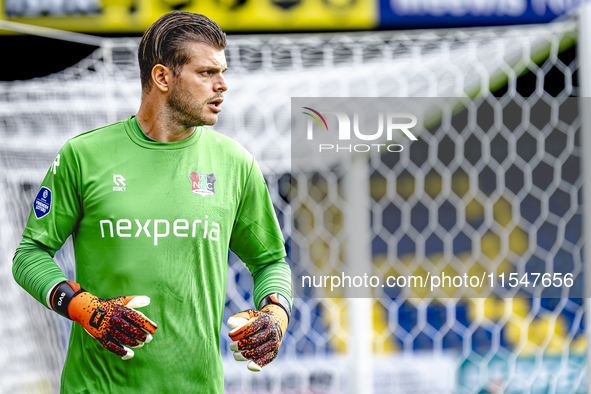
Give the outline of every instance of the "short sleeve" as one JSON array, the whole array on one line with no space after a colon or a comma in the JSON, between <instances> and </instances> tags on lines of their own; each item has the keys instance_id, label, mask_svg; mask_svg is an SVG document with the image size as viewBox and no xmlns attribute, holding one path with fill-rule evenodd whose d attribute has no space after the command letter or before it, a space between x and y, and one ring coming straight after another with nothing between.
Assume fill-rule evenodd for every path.
<instances>
[{"instance_id":1,"label":"short sleeve","mask_svg":"<svg viewBox=\"0 0 591 394\"><path fill-rule=\"evenodd\" d=\"M35 198L23 236L30 238L54 250L59 250L76 226L81 215L80 184L79 164L69 140L59 151L49 169Z\"/></svg>"},{"instance_id":2,"label":"short sleeve","mask_svg":"<svg viewBox=\"0 0 591 394\"><path fill-rule=\"evenodd\" d=\"M283 238L263 176L257 164L253 159L250 172L241 199L232 231L230 242L230 249L248 266L261 265L281 259L286 256Z\"/></svg>"}]
</instances>

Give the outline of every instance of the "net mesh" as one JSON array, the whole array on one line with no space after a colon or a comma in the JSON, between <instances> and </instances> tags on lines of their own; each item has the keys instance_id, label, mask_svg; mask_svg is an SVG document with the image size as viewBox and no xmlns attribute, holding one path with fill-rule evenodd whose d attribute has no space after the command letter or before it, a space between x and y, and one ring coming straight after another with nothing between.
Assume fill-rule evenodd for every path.
<instances>
[{"instance_id":1,"label":"net mesh","mask_svg":"<svg viewBox=\"0 0 591 394\"><path fill-rule=\"evenodd\" d=\"M340 174L325 167L295 184L290 174L290 97L464 97L465 110L446 116L401 154L369 156L372 215L372 253L376 272L385 271L386 261L400 260L399 271L412 273L418 262L474 265L480 258L522 272L530 262L581 265L581 224L578 113L563 111L570 97L577 96L576 57L566 59L559 54L574 44L576 25L573 20L541 26L434 31L296 35L231 36L226 50L228 91L216 130L236 139L255 155L264 173L285 237L291 246L288 258L297 276L299 263L309 262L322 271L331 258L331 234L340 231ZM70 137L135 114L141 101L135 39L108 39L104 46L75 66L47 77L0 84L0 240L0 331L0 392L57 392L68 339L69 322L42 307L13 282L10 264L39 184L59 148ZM397 293L373 300L374 388L376 393L584 392L585 345L581 298L529 299L406 299ZM294 315L277 360L256 375L234 364L225 339L228 329L223 325L221 349L225 364L226 392L348 392L352 370L348 351L353 340L347 317L348 299L299 299L294 300ZM252 279L244 264L230 255L225 317L252 306ZM467 125L481 111L494 114L522 110L521 125ZM69 278L74 278L73 256L69 242L55 258ZM303 188L298 201L289 201L294 187Z\"/></svg>"}]
</instances>

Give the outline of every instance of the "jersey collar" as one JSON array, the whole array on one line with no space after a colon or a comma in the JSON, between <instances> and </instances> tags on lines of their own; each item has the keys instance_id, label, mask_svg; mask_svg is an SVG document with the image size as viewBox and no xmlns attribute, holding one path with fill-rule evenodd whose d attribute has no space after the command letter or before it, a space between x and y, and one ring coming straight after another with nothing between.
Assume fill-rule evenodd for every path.
<instances>
[{"instance_id":1,"label":"jersey collar","mask_svg":"<svg viewBox=\"0 0 591 394\"><path fill-rule=\"evenodd\" d=\"M203 127L197 127L194 133L189 137L180 141L170 142L165 142L157 141L147 136L140 127L134 114L132 116L124 121L126 131L133 142L143 147L151 149L163 150L180 149L193 145L201 136L205 128Z\"/></svg>"}]
</instances>

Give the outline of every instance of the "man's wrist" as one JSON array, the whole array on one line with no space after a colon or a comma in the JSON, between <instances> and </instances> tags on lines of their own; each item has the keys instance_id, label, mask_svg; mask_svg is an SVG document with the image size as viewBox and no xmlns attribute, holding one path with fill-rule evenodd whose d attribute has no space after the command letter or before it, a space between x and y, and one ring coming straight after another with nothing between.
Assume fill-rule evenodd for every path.
<instances>
[{"instance_id":1,"label":"man's wrist","mask_svg":"<svg viewBox=\"0 0 591 394\"><path fill-rule=\"evenodd\" d=\"M51 297L56 287L60 285L63 281L62 281L55 283L49 290L46 294L45 301L46 301L45 303L48 308L53 309L51 303Z\"/></svg>"},{"instance_id":2,"label":"man's wrist","mask_svg":"<svg viewBox=\"0 0 591 394\"><path fill-rule=\"evenodd\" d=\"M49 304L52 309L59 314L67 318L71 319L68 309L70 303L73 298L80 293L86 291L82 289L78 283L66 281L63 281L59 283L50 291Z\"/></svg>"}]
</instances>

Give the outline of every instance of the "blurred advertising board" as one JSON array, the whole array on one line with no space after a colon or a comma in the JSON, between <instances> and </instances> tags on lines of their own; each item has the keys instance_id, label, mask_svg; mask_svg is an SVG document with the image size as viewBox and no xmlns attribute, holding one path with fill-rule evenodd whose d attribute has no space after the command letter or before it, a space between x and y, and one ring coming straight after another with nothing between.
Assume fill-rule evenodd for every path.
<instances>
[{"instance_id":1,"label":"blurred advertising board","mask_svg":"<svg viewBox=\"0 0 591 394\"><path fill-rule=\"evenodd\" d=\"M142 33L160 16L174 10L183 10L205 14L214 20L226 31L232 32L265 31L357 30L453 27L544 23L570 13L586 0L43 0L0 0L0 19L80 32L103 33Z\"/></svg>"},{"instance_id":2,"label":"blurred advertising board","mask_svg":"<svg viewBox=\"0 0 591 394\"><path fill-rule=\"evenodd\" d=\"M372 29L377 26L377 10L378 4L376 0L101 0L51 0L47 1L29 0L0 0L3 14L0 18L12 21L81 32L106 33L142 33L160 16L174 10L180 10L201 13L216 21L226 31L281 31L314 30L362 30Z\"/></svg>"},{"instance_id":3,"label":"blurred advertising board","mask_svg":"<svg viewBox=\"0 0 591 394\"><path fill-rule=\"evenodd\" d=\"M484 26L541 23L549 22L560 16L570 13L586 0L379 0L379 28L391 29Z\"/></svg>"}]
</instances>

